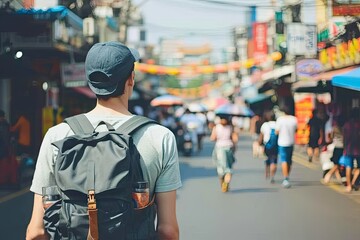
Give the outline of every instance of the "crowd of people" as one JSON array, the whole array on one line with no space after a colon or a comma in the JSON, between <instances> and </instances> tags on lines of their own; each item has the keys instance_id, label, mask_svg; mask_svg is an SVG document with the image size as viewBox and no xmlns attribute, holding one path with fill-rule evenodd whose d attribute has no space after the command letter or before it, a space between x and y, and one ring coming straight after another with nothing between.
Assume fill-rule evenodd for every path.
<instances>
[{"instance_id":1,"label":"crowd of people","mask_svg":"<svg viewBox=\"0 0 360 240\"><path fill-rule=\"evenodd\" d=\"M310 118L306 125L309 131L309 135L307 149L308 159L309 163L319 163L324 171L323 174L323 180L325 184L330 183L333 177L336 177L337 182L345 186L345 192L350 192L359 189L360 161L360 108L353 108L348 114L344 113L337 113L336 115L331 111L325 112L314 109ZM265 175L272 183L276 172L278 159L280 160L283 177L282 187L288 188L291 186L289 178L292 162L292 153L294 149L295 141L295 134L297 130L297 119L288 113L285 107L284 115L280 116L275 120L273 111L269 111L265 112L263 117L258 117L254 123L254 133L258 140L254 142L253 147L262 149L267 158L265 161ZM270 139L272 128L275 132L277 137L277 149L272 151L267 149L267 144Z\"/></svg>"}]
</instances>

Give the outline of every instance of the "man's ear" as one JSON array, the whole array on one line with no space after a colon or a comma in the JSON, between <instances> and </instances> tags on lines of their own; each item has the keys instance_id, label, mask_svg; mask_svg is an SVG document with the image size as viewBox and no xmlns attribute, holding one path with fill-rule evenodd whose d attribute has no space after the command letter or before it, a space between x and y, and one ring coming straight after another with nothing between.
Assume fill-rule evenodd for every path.
<instances>
[{"instance_id":1,"label":"man's ear","mask_svg":"<svg viewBox=\"0 0 360 240\"><path fill-rule=\"evenodd\" d=\"M134 80L135 76L135 73L134 70L128 80L128 85L130 86L134 86L135 82L135 78Z\"/></svg>"}]
</instances>

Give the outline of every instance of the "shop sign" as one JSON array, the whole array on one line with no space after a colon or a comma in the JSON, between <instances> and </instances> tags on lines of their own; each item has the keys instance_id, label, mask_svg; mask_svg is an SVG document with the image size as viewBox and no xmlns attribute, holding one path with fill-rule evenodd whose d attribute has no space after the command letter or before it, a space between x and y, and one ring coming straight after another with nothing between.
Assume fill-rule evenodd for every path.
<instances>
[{"instance_id":1,"label":"shop sign","mask_svg":"<svg viewBox=\"0 0 360 240\"><path fill-rule=\"evenodd\" d=\"M65 87L73 87L86 86L87 84L84 63L74 63L70 64L64 63L61 66L61 76L62 82Z\"/></svg>"},{"instance_id":2,"label":"shop sign","mask_svg":"<svg viewBox=\"0 0 360 240\"><path fill-rule=\"evenodd\" d=\"M351 0L332 0L332 15L335 16L359 16L360 14L360 3L359 1Z\"/></svg>"},{"instance_id":3,"label":"shop sign","mask_svg":"<svg viewBox=\"0 0 360 240\"><path fill-rule=\"evenodd\" d=\"M55 20L53 24L53 39L58 43L63 43L79 49L84 46L85 40L83 36L83 32L82 29L79 29L73 26L72 26L65 21L63 20Z\"/></svg>"},{"instance_id":4,"label":"shop sign","mask_svg":"<svg viewBox=\"0 0 360 240\"><path fill-rule=\"evenodd\" d=\"M307 25L299 23L292 23L287 25L287 43L288 53L292 54L293 55L316 55L317 51L317 37L316 26L314 25Z\"/></svg>"},{"instance_id":5,"label":"shop sign","mask_svg":"<svg viewBox=\"0 0 360 240\"><path fill-rule=\"evenodd\" d=\"M324 69L322 64L319 60L315 59L304 59L297 62L295 68L296 69L295 71L298 78L299 79L306 79L314 75L321 73L323 70Z\"/></svg>"},{"instance_id":6,"label":"shop sign","mask_svg":"<svg viewBox=\"0 0 360 240\"><path fill-rule=\"evenodd\" d=\"M360 63L360 37L358 38L354 38L346 42L339 43L334 46L324 49L319 52L319 60L323 65L325 70L337 69L358 64Z\"/></svg>"},{"instance_id":7,"label":"shop sign","mask_svg":"<svg viewBox=\"0 0 360 240\"><path fill-rule=\"evenodd\" d=\"M267 23L262 23L256 22L254 23L253 24L253 40L254 48L253 52L254 56L255 59L260 58L267 55L268 54L267 39Z\"/></svg>"}]
</instances>

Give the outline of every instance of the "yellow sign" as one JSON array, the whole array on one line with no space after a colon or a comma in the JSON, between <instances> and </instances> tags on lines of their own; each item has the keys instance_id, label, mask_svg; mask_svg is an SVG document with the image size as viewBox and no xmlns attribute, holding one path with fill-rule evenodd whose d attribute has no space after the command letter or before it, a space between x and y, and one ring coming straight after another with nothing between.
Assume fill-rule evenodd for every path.
<instances>
[{"instance_id":1,"label":"yellow sign","mask_svg":"<svg viewBox=\"0 0 360 240\"><path fill-rule=\"evenodd\" d=\"M358 64L360 63L360 38L355 38L347 42L343 42L331 47L324 49L319 52L319 60L323 65L325 70L337 69Z\"/></svg>"}]
</instances>

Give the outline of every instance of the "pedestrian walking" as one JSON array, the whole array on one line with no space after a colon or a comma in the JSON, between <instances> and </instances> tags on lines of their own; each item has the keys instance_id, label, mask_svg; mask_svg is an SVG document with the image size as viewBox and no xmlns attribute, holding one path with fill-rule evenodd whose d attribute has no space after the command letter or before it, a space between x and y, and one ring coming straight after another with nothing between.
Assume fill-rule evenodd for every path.
<instances>
[{"instance_id":1,"label":"pedestrian walking","mask_svg":"<svg viewBox=\"0 0 360 240\"><path fill-rule=\"evenodd\" d=\"M307 124L308 127L310 132L309 137L307 152L308 156L308 161L311 163L314 157L317 161L319 157L319 145L322 140L321 139L322 121L318 118L316 109L314 109L312 113L312 117L310 119Z\"/></svg>"},{"instance_id":2,"label":"pedestrian walking","mask_svg":"<svg viewBox=\"0 0 360 240\"><path fill-rule=\"evenodd\" d=\"M2 110L0 110L0 161L8 157L9 153L10 143L10 125L6 119L5 116L5 112Z\"/></svg>"},{"instance_id":3,"label":"pedestrian walking","mask_svg":"<svg viewBox=\"0 0 360 240\"><path fill-rule=\"evenodd\" d=\"M333 118L335 119L332 121L332 125L331 129L325 131L326 135L326 142L331 143L334 145L333 153L331 159L331 160L334 164L334 166L326 173L324 177L324 181L325 183L329 183L333 175L335 175L338 181L341 183L341 178L339 161L341 156L343 155L344 146L343 141L343 132L342 128L344 124L344 119L342 116L338 116Z\"/></svg>"},{"instance_id":4,"label":"pedestrian walking","mask_svg":"<svg viewBox=\"0 0 360 240\"><path fill-rule=\"evenodd\" d=\"M276 173L277 168L278 150L278 137L276 133L276 127L275 116L272 111L268 111L264 113L264 122L261 127L258 141L259 145L263 145L265 154L268 157L265 161L265 175L266 179L270 178L270 184L275 182L274 178Z\"/></svg>"},{"instance_id":5,"label":"pedestrian walking","mask_svg":"<svg viewBox=\"0 0 360 240\"><path fill-rule=\"evenodd\" d=\"M345 161L346 175L346 192L350 193L354 187L356 189L355 183L359 175L360 167L360 115L360 109L355 108L351 110L350 117L346 122L343 127L344 149L343 156ZM354 169L354 160L357 164L357 169ZM352 176L353 169L354 172Z\"/></svg>"},{"instance_id":6,"label":"pedestrian walking","mask_svg":"<svg viewBox=\"0 0 360 240\"><path fill-rule=\"evenodd\" d=\"M198 125L196 130L197 136L198 149L196 150L201 151L203 148L203 140L206 134L207 126L207 121L206 116L205 114L201 112L199 112L195 113L195 115L198 120Z\"/></svg>"},{"instance_id":7,"label":"pedestrian walking","mask_svg":"<svg viewBox=\"0 0 360 240\"><path fill-rule=\"evenodd\" d=\"M132 135L132 140L140 156L141 171L145 180L149 183L147 196L156 203L156 212L146 215L141 215L143 221L147 221L148 225L141 225L152 233L156 233L156 239L179 239L179 230L176 215L176 191L181 185L178 157L175 137L169 129L158 124L147 124ZM132 124L131 120L137 117L131 114L128 109L128 101L132 93L135 82L134 62L139 59L137 51L133 50L118 42L96 43L89 51L85 61L86 75L90 89L97 95L97 102L95 108L83 115L94 128L99 125L106 128L110 126L116 129L124 123ZM60 161L56 157L59 150L54 142L58 142L69 136L75 135L67 123L60 123L47 131L42 143L32 184L30 189L34 194L33 213L27 231L26 239L47 239L48 235L44 229L44 210L42 202L42 187L60 184L54 177L54 161ZM146 234L142 229L133 229L130 222L129 226L125 224L132 237L127 239L135 239L139 233ZM118 227L124 228L122 223L113 222L112 230L116 232ZM96 195L89 195L89 204L94 207L93 196L96 200ZM104 159L95 159L109 162L106 156L111 152L103 152ZM106 164L102 166L101 171L108 171ZM118 235L115 239L124 239L126 236ZM134 186L125 186L120 192ZM114 216L110 221L115 221L119 216ZM98 206L106 203L98 200ZM65 231L69 231L70 225L66 225ZM98 136L103 130L96 130ZM100 239L114 239L114 238L103 238L100 235ZM156 222L154 218L153 213L157 215ZM143 239L154 239L151 237L144 237ZM131 184L130 178L125 183ZM98 214L98 219L105 216ZM119 164L117 168L126 167ZM136 215L143 214L139 210ZM84 236L77 239L87 239ZM118 179L123 176L114 176ZM120 170L113 168L114 172ZM115 197L112 195L107 198Z\"/></svg>"},{"instance_id":8,"label":"pedestrian walking","mask_svg":"<svg viewBox=\"0 0 360 240\"><path fill-rule=\"evenodd\" d=\"M198 150L199 148L198 135L198 131L197 131L199 127L202 123L196 116L195 113L191 112L188 108L186 108L184 114L180 117L180 121L186 128L190 135L191 135L192 143Z\"/></svg>"},{"instance_id":9,"label":"pedestrian walking","mask_svg":"<svg viewBox=\"0 0 360 240\"><path fill-rule=\"evenodd\" d=\"M215 141L215 145L213 150L212 157L217 170L217 174L219 178L222 192L229 192L229 185L231 181L232 173L232 167L235 160L234 153L236 149L236 145L238 141L238 136L234 129L228 116L220 116L220 122L213 127L212 132L210 138L211 141Z\"/></svg>"},{"instance_id":10,"label":"pedestrian walking","mask_svg":"<svg viewBox=\"0 0 360 240\"><path fill-rule=\"evenodd\" d=\"M297 118L291 115L291 113L288 107L284 107L284 115L279 117L276 121L276 132L278 136L278 143L279 159L281 162L282 171L284 179L281 185L285 188L290 188L291 186L289 179L290 171L291 173L292 160L292 156L294 148L295 140L295 134L297 130Z\"/></svg>"},{"instance_id":11,"label":"pedestrian walking","mask_svg":"<svg viewBox=\"0 0 360 240\"><path fill-rule=\"evenodd\" d=\"M17 121L13 126L11 126L10 130L13 134L17 134L16 153L19 156L26 154L30 154L31 152L31 145L30 147L31 141L31 128L29 119L28 114L28 110L23 108L22 112Z\"/></svg>"},{"instance_id":12,"label":"pedestrian walking","mask_svg":"<svg viewBox=\"0 0 360 240\"><path fill-rule=\"evenodd\" d=\"M5 117L5 112L2 110L0 110L0 185L12 185L18 183L19 163L15 156L14 150L10 142L10 125Z\"/></svg>"}]
</instances>

